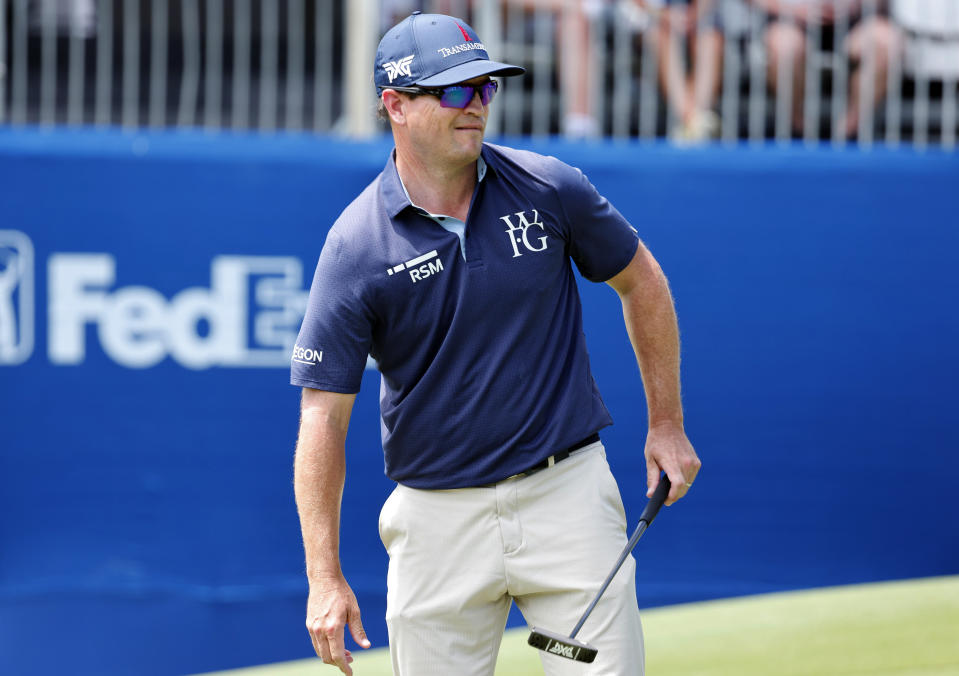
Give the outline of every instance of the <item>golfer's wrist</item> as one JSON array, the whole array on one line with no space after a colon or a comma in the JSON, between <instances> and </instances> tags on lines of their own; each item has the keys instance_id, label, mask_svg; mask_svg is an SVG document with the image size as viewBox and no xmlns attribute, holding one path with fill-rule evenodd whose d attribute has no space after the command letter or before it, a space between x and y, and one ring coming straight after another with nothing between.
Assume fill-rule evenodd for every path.
<instances>
[{"instance_id":1,"label":"golfer's wrist","mask_svg":"<svg viewBox=\"0 0 959 676\"><path fill-rule=\"evenodd\" d=\"M650 414L648 427L650 431L675 431L684 432L684 419L681 412L677 414L664 414L656 415Z\"/></svg>"},{"instance_id":2,"label":"golfer's wrist","mask_svg":"<svg viewBox=\"0 0 959 676\"><path fill-rule=\"evenodd\" d=\"M338 564L331 566L323 566L307 569L307 577L308 581L311 585L316 584L321 584L333 580L338 580L343 577L341 568Z\"/></svg>"}]
</instances>

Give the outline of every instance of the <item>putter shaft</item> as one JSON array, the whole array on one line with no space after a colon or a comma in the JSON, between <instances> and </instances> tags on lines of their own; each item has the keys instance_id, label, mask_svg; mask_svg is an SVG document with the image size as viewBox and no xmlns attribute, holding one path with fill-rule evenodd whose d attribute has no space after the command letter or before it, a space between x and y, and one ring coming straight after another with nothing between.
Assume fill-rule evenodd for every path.
<instances>
[{"instance_id":1,"label":"putter shaft","mask_svg":"<svg viewBox=\"0 0 959 676\"><path fill-rule=\"evenodd\" d=\"M671 488L670 479L663 473L655 491L644 509L637 526L610 573L568 637L533 627L528 640L529 645L553 654L577 661L592 662L599 650L592 646L575 640L576 636L621 567L626 558L635 547L642 535L655 518Z\"/></svg>"}]
</instances>

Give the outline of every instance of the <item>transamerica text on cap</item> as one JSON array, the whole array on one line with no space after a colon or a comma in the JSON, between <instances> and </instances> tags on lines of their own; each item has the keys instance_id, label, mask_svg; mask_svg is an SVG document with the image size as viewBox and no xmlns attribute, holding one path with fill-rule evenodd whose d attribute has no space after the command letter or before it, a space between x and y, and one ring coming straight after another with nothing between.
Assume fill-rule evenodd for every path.
<instances>
[{"instance_id":1,"label":"transamerica text on cap","mask_svg":"<svg viewBox=\"0 0 959 676\"><path fill-rule=\"evenodd\" d=\"M441 48L437 50L444 58L460 53L471 50L479 50L486 51L484 44L477 42L470 42L458 45L451 48Z\"/></svg>"}]
</instances>

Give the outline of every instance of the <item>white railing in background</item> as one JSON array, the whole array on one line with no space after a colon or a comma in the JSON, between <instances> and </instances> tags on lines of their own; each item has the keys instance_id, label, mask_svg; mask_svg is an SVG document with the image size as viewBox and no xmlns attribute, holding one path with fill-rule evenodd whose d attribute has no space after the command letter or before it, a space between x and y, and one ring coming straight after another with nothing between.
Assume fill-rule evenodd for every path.
<instances>
[{"instance_id":1,"label":"white railing in background","mask_svg":"<svg viewBox=\"0 0 959 676\"><path fill-rule=\"evenodd\" d=\"M344 79L336 67L343 60L338 53L342 38L341 3L321 0L0 0L0 124L121 126L125 128L202 127L208 129L304 130L331 131L342 112L338 99Z\"/></svg>"},{"instance_id":2,"label":"white railing in background","mask_svg":"<svg viewBox=\"0 0 959 676\"><path fill-rule=\"evenodd\" d=\"M415 8L463 16L478 30L493 58L526 66L527 77L505 79L490 119L490 133L653 138L667 136L681 144L716 138L725 143L779 141L876 143L955 146L959 100L959 0L778 0L781 5L811 4L810 20L773 23L764 9L772 0L692 0L693 6L715 10L718 22L704 14L691 30L670 30L676 10L660 0L167 0L0 0L0 125L119 126L127 129L182 127L263 131L292 130L366 137L384 128L374 120L370 65L379 36ZM845 50L848 39L863 41L858 62L851 61ZM837 7L833 28L824 30L817 18L828 14ZM690 40L694 40L699 61L690 65ZM873 106L874 94L885 87L887 93ZM878 70L882 77L855 77ZM861 18L852 29L850 16Z\"/></svg>"}]
</instances>

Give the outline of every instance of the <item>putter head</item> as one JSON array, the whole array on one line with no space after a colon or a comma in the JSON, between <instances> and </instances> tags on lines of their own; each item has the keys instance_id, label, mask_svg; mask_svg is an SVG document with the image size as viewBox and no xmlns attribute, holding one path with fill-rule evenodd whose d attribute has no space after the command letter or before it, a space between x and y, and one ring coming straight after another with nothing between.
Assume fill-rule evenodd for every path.
<instances>
[{"instance_id":1,"label":"putter head","mask_svg":"<svg viewBox=\"0 0 959 676\"><path fill-rule=\"evenodd\" d=\"M586 643L577 641L567 636L534 627L533 626L527 643L532 646L547 653L573 660L586 663L592 663L598 653L598 649Z\"/></svg>"}]
</instances>

